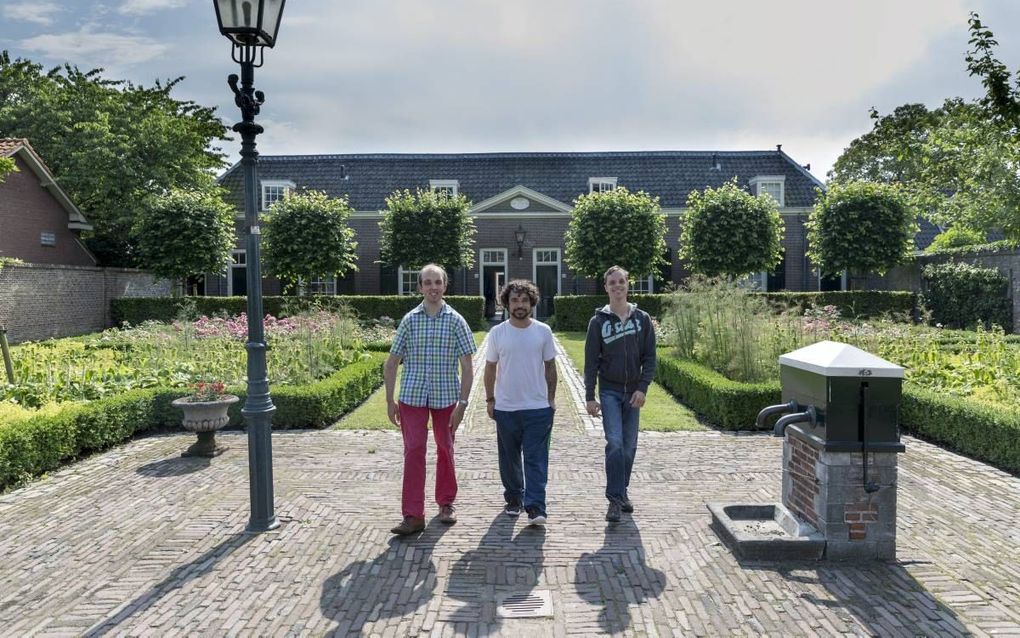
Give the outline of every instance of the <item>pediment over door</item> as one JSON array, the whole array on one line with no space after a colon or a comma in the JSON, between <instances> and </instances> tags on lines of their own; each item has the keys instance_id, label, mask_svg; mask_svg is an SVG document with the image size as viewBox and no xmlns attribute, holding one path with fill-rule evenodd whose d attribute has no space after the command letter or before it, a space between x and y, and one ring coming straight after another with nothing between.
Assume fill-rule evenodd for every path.
<instances>
[{"instance_id":1,"label":"pediment over door","mask_svg":"<svg viewBox=\"0 0 1020 638\"><path fill-rule=\"evenodd\" d=\"M523 186L517 186L476 204L471 210L471 214L476 214L517 212L530 214L539 213L568 213L572 210L571 206L538 192Z\"/></svg>"}]
</instances>

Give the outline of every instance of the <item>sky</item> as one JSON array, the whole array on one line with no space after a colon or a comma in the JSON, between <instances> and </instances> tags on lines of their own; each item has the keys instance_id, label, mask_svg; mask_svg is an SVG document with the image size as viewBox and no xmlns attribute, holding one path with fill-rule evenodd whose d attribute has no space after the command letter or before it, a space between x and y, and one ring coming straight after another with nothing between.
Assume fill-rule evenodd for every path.
<instances>
[{"instance_id":1,"label":"sky","mask_svg":"<svg viewBox=\"0 0 1020 638\"><path fill-rule=\"evenodd\" d=\"M885 114L901 104L919 102L935 107L948 97L975 98L984 90L965 70L968 12L977 11L999 40L998 57L1014 72L1020 69L1020 5L1016 0L718 0L708 3L679 0L290 0L285 6L278 41L255 74L255 86L268 97L257 120L267 131L257 139L260 154L681 150L783 150L822 180L845 146L871 128L870 106ZM211 0L0 0L0 48L48 67L68 62L83 69L103 67L105 76L144 85L184 76L172 95L212 107L228 125L240 119L225 78L239 68L230 59L230 43L219 33ZM239 140L222 145L230 160L236 162Z\"/></svg>"}]
</instances>

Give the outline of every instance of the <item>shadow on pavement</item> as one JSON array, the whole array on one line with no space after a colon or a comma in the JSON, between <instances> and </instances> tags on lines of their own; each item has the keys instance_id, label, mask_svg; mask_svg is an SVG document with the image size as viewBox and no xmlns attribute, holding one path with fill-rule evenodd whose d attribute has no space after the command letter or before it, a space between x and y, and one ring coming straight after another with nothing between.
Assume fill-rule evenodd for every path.
<instances>
[{"instance_id":1,"label":"shadow on pavement","mask_svg":"<svg viewBox=\"0 0 1020 638\"><path fill-rule=\"evenodd\" d=\"M136 469L137 474L150 477L171 477L184 475L207 469L210 465L211 458L201 457L183 457L177 456L151 462Z\"/></svg>"},{"instance_id":2,"label":"shadow on pavement","mask_svg":"<svg viewBox=\"0 0 1020 638\"><path fill-rule=\"evenodd\" d=\"M600 626L605 633L615 634L623 631L632 625L628 603L641 603L661 595L667 582L664 573L647 565L645 551L639 529L632 518L626 515L620 523L606 525L603 547L594 553L584 553L575 566L575 584L578 596L590 604L602 607L598 618Z\"/></svg>"},{"instance_id":3,"label":"shadow on pavement","mask_svg":"<svg viewBox=\"0 0 1020 638\"><path fill-rule=\"evenodd\" d=\"M188 563L175 568L165 579L127 604L112 618L100 622L83 635L89 638L103 636L112 631L129 618L151 607L169 593L182 587L191 581L212 572L220 561L250 541L258 537L257 534L240 533L231 535L212 548Z\"/></svg>"},{"instance_id":4,"label":"shadow on pavement","mask_svg":"<svg viewBox=\"0 0 1020 638\"><path fill-rule=\"evenodd\" d=\"M813 606L828 608L848 622L860 624L868 634L878 636L896 634L925 636L970 635L969 631L951 610L925 589L898 561L844 562L794 562L784 565L751 561L738 561L745 570L760 570L774 572L790 583L793 590L804 588L796 586L818 584L828 592L829 596L823 597L804 591L798 597Z\"/></svg>"},{"instance_id":5,"label":"shadow on pavement","mask_svg":"<svg viewBox=\"0 0 1020 638\"><path fill-rule=\"evenodd\" d=\"M327 579L323 584L320 596L320 610L323 616L338 623L329 635L361 635L364 624L382 619L410 615L428 603L436 587L437 577L432 555L437 543L449 527L433 519L422 533L416 535L390 538L386 549L374 559L357 561Z\"/></svg>"},{"instance_id":6,"label":"shadow on pavement","mask_svg":"<svg viewBox=\"0 0 1020 638\"><path fill-rule=\"evenodd\" d=\"M518 521L501 512L495 516L476 548L463 554L451 568L446 595L467 604L442 619L449 623L465 623L470 626L472 635L484 636L499 630L499 619L496 615L496 598L498 593L528 594L536 587L543 570L546 528L525 526L514 538L513 534Z\"/></svg>"}]
</instances>

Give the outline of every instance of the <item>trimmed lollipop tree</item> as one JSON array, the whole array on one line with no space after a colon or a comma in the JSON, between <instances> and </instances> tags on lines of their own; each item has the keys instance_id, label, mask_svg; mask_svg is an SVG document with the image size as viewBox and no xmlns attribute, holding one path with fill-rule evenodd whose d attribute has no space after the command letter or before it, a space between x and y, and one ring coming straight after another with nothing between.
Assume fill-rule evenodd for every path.
<instances>
[{"instance_id":1,"label":"trimmed lollipop tree","mask_svg":"<svg viewBox=\"0 0 1020 638\"><path fill-rule=\"evenodd\" d=\"M692 272L706 275L738 278L751 273L773 270L782 259L782 239L784 228L777 203L770 195L754 196L739 187L734 179L718 188L706 188L703 192L693 191L689 195L681 232L679 254Z\"/></svg>"},{"instance_id":2,"label":"trimmed lollipop tree","mask_svg":"<svg viewBox=\"0 0 1020 638\"><path fill-rule=\"evenodd\" d=\"M893 267L905 262L910 258L913 247L913 238L918 230L915 211L902 191L895 185L866 182L853 182L844 185L833 184L827 192L820 194L806 224L808 235L808 256L824 275L835 275L847 270L850 275L851 288L857 288L860 281L871 271L881 275Z\"/></svg>"},{"instance_id":3,"label":"trimmed lollipop tree","mask_svg":"<svg viewBox=\"0 0 1020 638\"><path fill-rule=\"evenodd\" d=\"M333 198L320 191L311 190L292 194L276 202L263 220L263 255L268 272L283 281L295 282L300 279L306 282L321 278L340 277L357 270L355 231L348 225L352 210L346 198Z\"/></svg>"},{"instance_id":4,"label":"trimmed lollipop tree","mask_svg":"<svg viewBox=\"0 0 1020 638\"><path fill-rule=\"evenodd\" d=\"M473 239L476 231L473 220L468 213L472 203L464 196L420 189L413 193L407 189L393 192L386 200L386 210L381 211L380 230L380 251L383 262L394 267L402 266L409 269L417 269L428 263L435 263L444 267L451 274L456 268L470 268L474 263Z\"/></svg>"},{"instance_id":5,"label":"trimmed lollipop tree","mask_svg":"<svg viewBox=\"0 0 1020 638\"><path fill-rule=\"evenodd\" d=\"M139 212L133 227L133 231L141 265L154 274L178 283L190 276L210 272L221 272L227 263L234 240L234 209L222 200L222 191L217 188L190 190L174 190L150 198ZM178 287L174 286L174 293L178 293Z\"/></svg>"},{"instance_id":6,"label":"trimmed lollipop tree","mask_svg":"<svg viewBox=\"0 0 1020 638\"><path fill-rule=\"evenodd\" d=\"M656 272L661 265L665 265L663 254L665 250L665 216L661 211L658 198L652 197L642 191L631 193L626 188L620 187L609 191L583 195L574 200L574 208L565 238L565 262L574 271L584 276L601 281L603 274L610 266L618 265L628 270L632 277L646 276Z\"/></svg>"}]
</instances>

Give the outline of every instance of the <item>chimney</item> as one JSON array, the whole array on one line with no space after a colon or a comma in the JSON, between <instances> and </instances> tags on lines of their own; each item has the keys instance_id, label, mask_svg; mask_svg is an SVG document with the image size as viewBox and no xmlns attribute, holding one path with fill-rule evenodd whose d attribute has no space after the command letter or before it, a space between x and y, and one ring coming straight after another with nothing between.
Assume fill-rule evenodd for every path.
<instances>
[{"instance_id":1,"label":"chimney","mask_svg":"<svg viewBox=\"0 0 1020 638\"><path fill-rule=\"evenodd\" d=\"M777 152L782 152L782 144L777 144L776 147Z\"/></svg>"}]
</instances>

